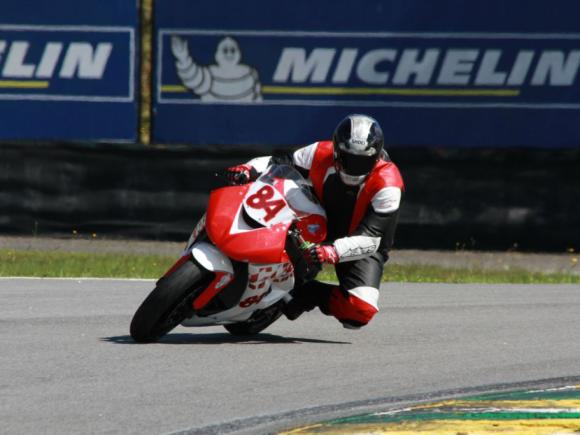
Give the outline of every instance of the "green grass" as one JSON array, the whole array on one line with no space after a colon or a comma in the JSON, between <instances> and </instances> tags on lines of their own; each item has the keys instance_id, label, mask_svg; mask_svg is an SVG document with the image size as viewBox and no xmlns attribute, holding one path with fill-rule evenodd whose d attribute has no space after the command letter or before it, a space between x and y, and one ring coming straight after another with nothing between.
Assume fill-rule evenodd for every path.
<instances>
[{"instance_id":1,"label":"green grass","mask_svg":"<svg viewBox=\"0 0 580 435\"><path fill-rule=\"evenodd\" d=\"M158 278L177 260L177 256L173 257L154 255L149 255L86 253L74 252L18 250L10 250L0 249L0 276L62 277L102 277L125 278Z\"/></svg>"},{"instance_id":2,"label":"green grass","mask_svg":"<svg viewBox=\"0 0 580 435\"><path fill-rule=\"evenodd\" d=\"M0 249L0 276L68 277L156 278L160 277L176 261L177 257L153 255L118 254L108 253L73 253L53 251L13 250ZM491 271L487 270L446 268L434 266L388 264L383 277L384 281L397 282L462 283L545 283L556 284L561 283L580 284L580 276L568 274L552 274L534 273L519 269L503 271ZM336 277L332 268L328 267L319 275L319 279L335 281Z\"/></svg>"},{"instance_id":3,"label":"green grass","mask_svg":"<svg viewBox=\"0 0 580 435\"><path fill-rule=\"evenodd\" d=\"M551 274L526 271L522 269L500 270L466 269L468 268L445 268L437 266L413 265L399 265L389 264L385 269L383 276L383 281L408 282L441 283L475 283L498 284L502 283L525 284L576 284L580 283L580 276L576 275L559 273Z\"/></svg>"}]
</instances>

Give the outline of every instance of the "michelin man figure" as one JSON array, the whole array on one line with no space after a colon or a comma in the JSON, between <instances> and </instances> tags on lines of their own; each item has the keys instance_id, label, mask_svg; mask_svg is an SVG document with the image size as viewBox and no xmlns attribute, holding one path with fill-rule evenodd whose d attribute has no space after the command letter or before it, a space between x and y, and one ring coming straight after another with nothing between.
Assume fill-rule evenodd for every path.
<instances>
[{"instance_id":1,"label":"michelin man figure","mask_svg":"<svg viewBox=\"0 0 580 435\"><path fill-rule=\"evenodd\" d=\"M241 59L241 53L238 42L230 37L225 37L218 43L214 57L216 63L208 66L198 65L190 55L187 41L179 36L172 36L171 41L172 52L176 59L177 72L184 85L205 102L257 102L262 101L261 88L257 71L248 65L240 63Z\"/></svg>"}]
</instances>

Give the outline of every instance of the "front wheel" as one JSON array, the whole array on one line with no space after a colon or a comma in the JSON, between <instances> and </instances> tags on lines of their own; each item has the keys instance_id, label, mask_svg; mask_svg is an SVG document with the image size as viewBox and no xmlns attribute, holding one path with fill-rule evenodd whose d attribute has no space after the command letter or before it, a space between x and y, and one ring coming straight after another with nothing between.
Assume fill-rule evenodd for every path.
<instances>
[{"instance_id":1,"label":"front wheel","mask_svg":"<svg viewBox=\"0 0 580 435\"><path fill-rule=\"evenodd\" d=\"M161 278L154 289L143 302L134 315L130 327L130 334L135 341L141 343L154 342L166 334L187 318L193 314L193 300L202 292L212 279L211 273L201 268L190 259L182 264L168 276Z\"/></svg>"},{"instance_id":2,"label":"front wheel","mask_svg":"<svg viewBox=\"0 0 580 435\"><path fill-rule=\"evenodd\" d=\"M247 321L224 325L224 328L233 335L238 336L246 336L258 334L277 320L282 314L282 309L283 301L279 301L279 302L267 308L255 312Z\"/></svg>"}]
</instances>

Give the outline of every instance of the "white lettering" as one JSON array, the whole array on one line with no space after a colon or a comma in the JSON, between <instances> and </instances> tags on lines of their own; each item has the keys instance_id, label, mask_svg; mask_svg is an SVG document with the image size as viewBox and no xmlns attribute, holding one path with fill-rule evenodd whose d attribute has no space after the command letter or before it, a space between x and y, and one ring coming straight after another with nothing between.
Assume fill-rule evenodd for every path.
<instances>
[{"instance_id":1,"label":"white lettering","mask_svg":"<svg viewBox=\"0 0 580 435\"><path fill-rule=\"evenodd\" d=\"M502 50L485 50L480 67L476 76L475 83L477 85L503 85L506 79L507 73L503 72L497 71L499 60L502 54Z\"/></svg>"},{"instance_id":2,"label":"white lettering","mask_svg":"<svg viewBox=\"0 0 580 435\"><path fill-rule=\"evenodd\" d=\"M284 48L273 77L273 82L286 82L291 78L292 83L303 83L311 76L311 82L316 83L320 83L325 82L336 51L335 49L319 48L314 49L308 58L306 58L306 50L302 48Z\"/></svg>"},{"instance_id":3,"label":"white lettering","mask_svg":"<svg viewBox=\"0 0 580 435\"><path fill-rule=\"evenodd\" d=\"M287 47L282 50L272 81L280 83L318 83L349 84L355 78L366 84L379 86L391 83L396 86L424 86L432 84L438 86L520 86L530 84L536 86L570 86L574 84L580 70L580 50L551 50L543 51L526 49L513 52L495 48L484 50L473 48L407 48L403 50L392 48L379 48L364 52L359 48L313 48ZM61 71L61 77L70 77L79 69L79 77L83 76L81 69L84 64L96 63L100 46L91 52L89 44L79 44L72 44L66 54ZM64 50L53 43L48 43L36 73L37 77L47 77L55 67L56 60ZM22 54L17 60L24 65ZM6 43L7 52L11 51ZM34 65L25 65L30 68Z\"/></svg>"},{"instance_id":4,"label":"white lettering","mask_svg":"<svg viewBox=\"0 0 580 435\"><path fill-rule=\"evenodd\" d=\"M55 68L58 62L61 53L63 48L63 44L56 42L49 42L46 46L35 75L38 78L49 78L53 76Z\"/></svg>"},{"instance_id":5,"label":"white lettering","mask_svg":"<svg viewBox=\"0 0 580 435\"><path fill-rule=\"evenodd\" d=\"M530 84L536 86L545 85L549 80L549 84L553 86L569 86L573 84L575 80L580 64L580 50L572 50L566 60L563 51L547 51L542 53Z\"/></svg>"},{"instance_id":6,"label":"white lettering","mask_svg":"<svg viewBox=\"0 0 580 435\"><path fill-rule=\"evenodd\" d=\"M6 42L2 40L0 40L0 61L2 57L1 55L4 53L6 46Z\"/></svg>"},{"instance_id":7,"label":"white lettering","mask_svg":"<svg viewBox=\"0 0 580 435\"><path fill-rule=\"evenodd\" d=\"M507 81L507 86L518 86L523 84L529 71L534 55L534 51L520 51L517 56L516 60Z\"/></svg>"},{"instance_id":8,"label":"white lettering","mask_svg":"<svg viewBox=\"0 0 580 435\"><path fill-rule=\"evenodd\" d=\"M34 75L35 65L24 63L29 47L29 43L24 41L16 41L11 44L6 60L3 71L3 76L14 78L30 78Z\"/></svg>"},{"instance_id":9,"label":"white lettering","mask_svg":"<svg viewBox=\"0 0 580 435\"><path fill-rule=\"evenodd\" d=\"M447 51L438 79L438 84L449 85L465 85L469 83L471 72L480 50L456 49L451 49Z\"/></svg>"},{"instance_id":10,"label":"white lettering","mask_svg":"<svg viewBox=\"0 0 580 435\"><path fill-rule=\"evenodd\" d=\"M332 83L347 83L350 76L359 50L356 49L351 49L347 48L342 50L339 60L332 79Z\"/></svg>"},{"instance_id":11,"label":"white lettering","mask_svg":"<svg viewBox=\"0 0 580 435\"><path fill-rule=\"evenodd\" d=\"M98 43L95 51L90 43L71 43L67 50L59 76L62 78L73 78L76 72L77 78L94 79L100 79L103 75L110 55L112 50L112 43Z\"/></svg>"},{"instance_id":12,"label":"white lettering","mask_svg":"<svg viewBox=\"0 0 580 435\"><path fill-rule=\"evenodd\" d=\"M406 49L403 52L395 73L393 79L393 84L402 85L407 85L411 76L415 76L414 84L419 85L427 85L431 80L440 53L440 49L427 49L421 60L418 60L419 54L419 49Z\"/></svg>"},{"instance_id":13,"label":"white lettering","mask_svg":"<svg viewBox=\"0 0 580 435\"><path fill-rule=\"evenodd\" d=\"M362 57L357 67L357 76L363 81L370 84L376 84L378 85L387 83L389 76L388 72L383 72L377 71L377 65L382 62L389 61L393 61L396 57L398 51L391 49L377 49L375 50L371 50Z\"/></svg>"}]
</instances>

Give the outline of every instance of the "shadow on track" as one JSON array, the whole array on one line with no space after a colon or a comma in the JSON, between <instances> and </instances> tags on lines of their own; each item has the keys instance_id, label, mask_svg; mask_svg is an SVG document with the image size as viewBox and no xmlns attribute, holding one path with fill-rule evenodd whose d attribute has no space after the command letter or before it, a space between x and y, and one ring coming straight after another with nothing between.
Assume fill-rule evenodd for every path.
<instances>
[{"instance_id":1,"label":"shadow on track","mask_svg":"<svg viewBox=\"0 0 580 435\"><path fill-rule=\"evenodd\" d=\"M181 345L204 344L225 344L229 343L240 344L295 344L306 343L329 344L351 344L351 342L321 340L315 339L291 337L286 337L270 334L259 334L251 336L234 336L228 333L215 333L197 334L175 333L164 336L155 344ZM135 345L137 344L129 334L121 336L103 337L101 341L109 342L119 344L124 344Z\"/></svg>"}]
</instances>

